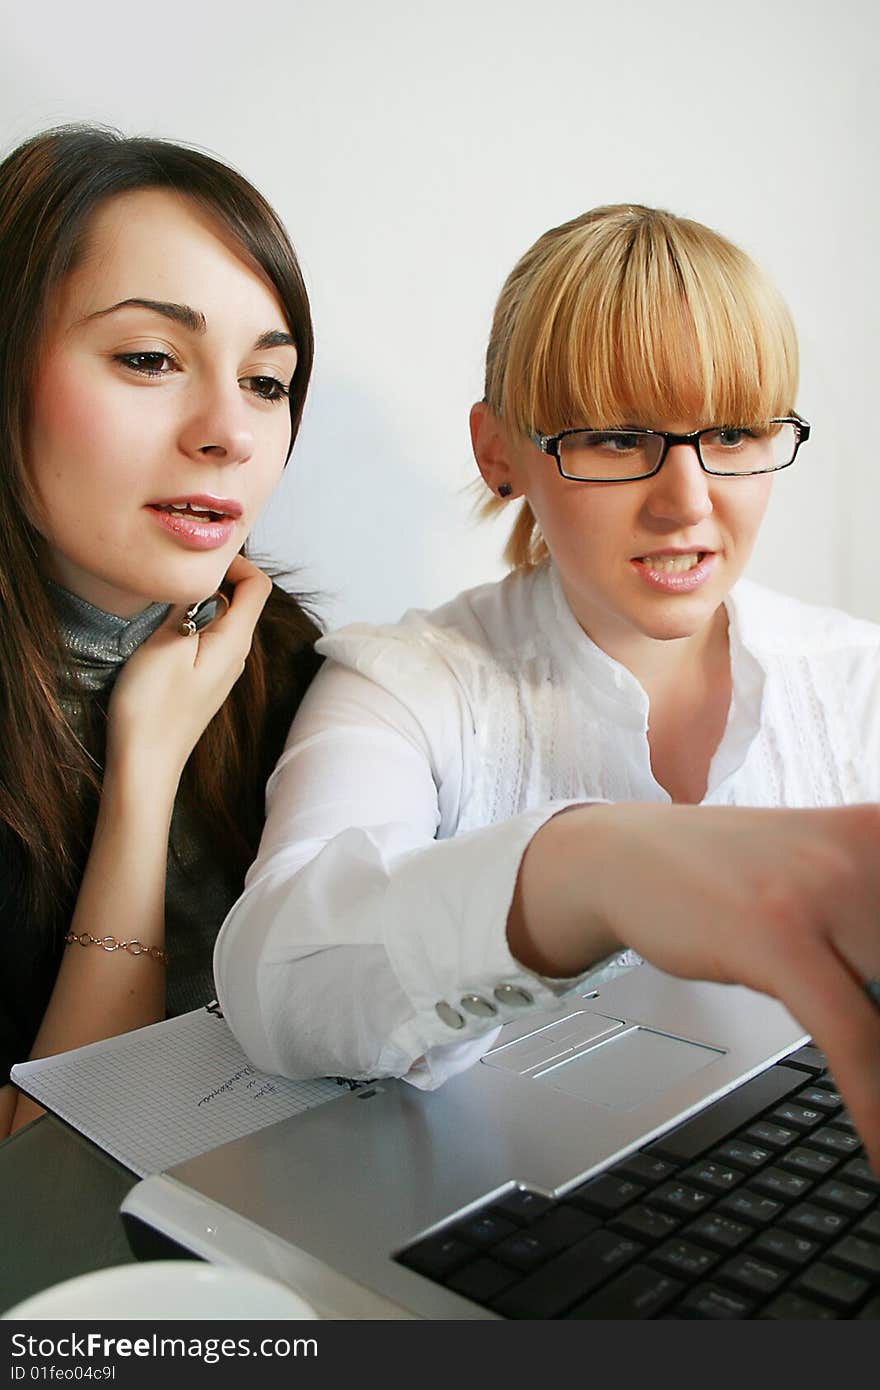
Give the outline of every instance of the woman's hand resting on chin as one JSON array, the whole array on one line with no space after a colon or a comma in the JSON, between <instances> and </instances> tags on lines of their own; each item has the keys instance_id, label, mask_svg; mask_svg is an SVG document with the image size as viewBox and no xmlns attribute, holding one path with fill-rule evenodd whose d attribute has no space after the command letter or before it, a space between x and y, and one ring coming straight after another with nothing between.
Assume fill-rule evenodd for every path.
<instances>
[{"instance_id":1,"label":"woman's hand resting on chin","mask_svg":"<svg viewBox=\"0 0 880 1390\"><path fill-rule=\"evenodd\" d=\"M112 775L123 764L144 770L153 784L165 785L173 796L187 759L204 731L243 672L255 627L272 588L271 579L241 554L234 559L225 578L226 588L232 587L229 609L199 632L184 636L178 631L186 609L174 607L163 624L127 662L113 690L109 708L105 775Z\"/></svg>"}]
</instances>

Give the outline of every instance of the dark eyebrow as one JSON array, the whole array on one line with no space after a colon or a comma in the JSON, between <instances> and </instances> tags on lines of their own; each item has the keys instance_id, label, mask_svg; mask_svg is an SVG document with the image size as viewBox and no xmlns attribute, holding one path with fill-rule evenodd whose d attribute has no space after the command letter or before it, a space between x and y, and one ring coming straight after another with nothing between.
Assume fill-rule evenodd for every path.
<instances>
[{"instance_id":1,"label":"dark eyebrow","mask_svg":"<svg viewBox=\"0 0 880 1390\"><path fill-rule=\"evenodd\" d=\"M175 321L193 333L202 334L206 331L207 325L204 315L187 305L153 300L139 297L131 297L85 317L87 320L106 316L126 307L139 307L152 311Z\"/></svg>"},{"instance_id":2,"label":"dark eyebrow","mask_svg":"<svg viewBox=\"0 0 880 1390\"><path fill-rule=\"evenodd\" d=\"M287 331L273 330L262 334L257 340L254 346L258 350L265 350L285 346L296 347L295 338Z\"/></svg>"},{"instance_id":3,"label":"dark eyebrow","mask_svg":"<svg viewBox=\"0 0 880 1390\"><path fill-rule=\"evenodd\" d=\"M162 315L178 323L191 332L201 335L207 331L207 323L204 314L188 305L154 300L140 297L131 297L87 316L87 320L106 316L126 307L140 307ZM296 346L293 336L288 332L280 330L271 330L261 335L254 344L255 350L266 350L281 346Z\"/></svg>"}]
</instances>

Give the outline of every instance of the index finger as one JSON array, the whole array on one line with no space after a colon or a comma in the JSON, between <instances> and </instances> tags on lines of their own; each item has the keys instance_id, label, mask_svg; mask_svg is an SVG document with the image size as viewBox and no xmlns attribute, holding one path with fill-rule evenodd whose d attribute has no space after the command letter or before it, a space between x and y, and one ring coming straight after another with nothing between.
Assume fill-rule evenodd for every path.
<instances>
[{"instance_id":1,"label":"index finger","mask_svg":"<svg viewBox=\"0 0 880 1390\"><path fill-rule=\"evenodd\" d=\"M229 600L229 610L224 619L224 625L235 624L233 620L255 624L272 590L272 581L264 571L240 553L232 562L223 581ZM228 593L230 584L233 590Z\"/></svg>"},{"instance_id":2,"label":"index finger","mask_svg":"<svg viewBox=\"0 0 880 1390\"><path fill-rule=\"evenodd\" d=\"M238 555L229 567L224 583L233 586L228 597L228 610L200 632L200 651L205 654L204 643L209 643L207 651L213 647L219 651L221 641L224 647L239 645L246 655L255 628L272 588L272 581L262 570L242 555Z\"/></svg>"},{"instance_id":3,"label":"index finger","mask_svg":"<svg viewBox=\"0 0 880 1390\"><path fill-rule=\"evenodd\" d=\"M229 583L236 587L240 584L259 575L271 586L271 581L257 565L241 552L233 558L224 577L224 583Z\"/></svg>"},{"instance_id":4,"label":"index finger","mask_svg":"<svg viewBox=\"0 0 880 1390\"><path fill-rule=\"evenodd\" d=\"M815 1043L825 1054L838 1089L847 1105L873 1170L880 1175L880 1011L827 941L824 950L813 953L799 963L797 972L790 977L787 988L777 995L811 1035Z\"/></svg>"}]
</instances>

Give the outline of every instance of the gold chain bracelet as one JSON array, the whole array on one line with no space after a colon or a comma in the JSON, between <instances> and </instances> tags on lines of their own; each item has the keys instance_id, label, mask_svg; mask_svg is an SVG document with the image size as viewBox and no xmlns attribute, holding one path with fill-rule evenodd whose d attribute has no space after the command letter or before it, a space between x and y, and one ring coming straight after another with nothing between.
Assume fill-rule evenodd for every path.
<instances>
[{"instance_id":1,"label":"gold chain bracelet","mask_svg":"<svg viewBox=\"0 0 880 1390\"><path fill-rule=\"evenodd\" d=\"M133 956L148 955L155 960L167 964L168 958L164 950L156 946L150 946L135 939L121 941L110 934L101 938L96 938L84 930L81 934L67 933L64 939L67 944L78 944L82 946L96 945L108 952L122 950Z\"/></svg>"}]
</instances>

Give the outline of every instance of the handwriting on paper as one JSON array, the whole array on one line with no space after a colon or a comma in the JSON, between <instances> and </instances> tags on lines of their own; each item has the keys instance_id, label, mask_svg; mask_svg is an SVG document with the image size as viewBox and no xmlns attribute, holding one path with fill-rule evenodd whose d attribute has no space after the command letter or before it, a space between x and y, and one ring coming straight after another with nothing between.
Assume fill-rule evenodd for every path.
<instances>
[{"instance_id":1,"label":"handwriting on paper","mask_svg":"<svg viewBox=\"0 0 880 1390\"><path fill-rule=\"evenodd\" d=\"M253 1100L259 1099L267 1095L277 1094L278 1089L273 1079L255 1071L249 1064L238 1070L197 1102L197 1108L208 1104L223 1094L227 1094L237 1088L238 1092L247 1092Z\"/></svg>"}]
</instances>

